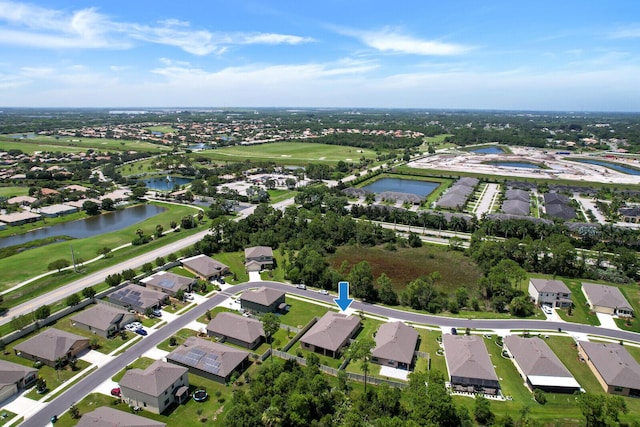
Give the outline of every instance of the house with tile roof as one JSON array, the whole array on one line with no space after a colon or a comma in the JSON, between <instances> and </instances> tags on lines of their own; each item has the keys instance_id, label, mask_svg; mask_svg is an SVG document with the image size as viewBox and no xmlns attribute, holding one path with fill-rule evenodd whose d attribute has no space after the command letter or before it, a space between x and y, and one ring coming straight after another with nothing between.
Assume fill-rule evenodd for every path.
<instances>
[{"instance_id":1,"label":"house with tile roof","mask_svg":"<svg viewBox=\"0 0 640 427\"><path fill-rule=\"evenodd\" d=\"M127 370L119 382L122 400L129 405L142 408L144 410L159 414L163 412L174 403L183 404L189 397L188 368L157 360L145 369L133 369Z\"/></svg>"},{"instance_id":2,"label":"house with tile roof","mask_svg":"<svg viewBox=\"0 0 640 427\"><path fill-rule=\"evenodd\" d=\"M261 313L276 312L282 312L286 310L286 304L285 300L286 292L266 287L262 287L257 289L245 291L239 298L240 302L242 308L251 312Z\"/></svg>"},{"instance_id":3,"label":"house with tile roof","mask_svg":"<svg viewBox=\"0 0 640 427\"><path fill-rule=\"evenodd\" d=\"M640 397L640 365L630 353L621 345L617 343L600 343L596 342L578 341L578 354L584 359L606 393L625 396Z\"/></svg>"},{"instance_id":4,"label":"house with tile roof","mask_svg":"<svg viewBox=\"0 0 640 427\"><path fill-rule=\"evenodd\" d=\"M196 337L189 337L181 345L166 356L167 361L188 368L189 372L202 377L210 379L217 382L225 384L229 382L234 373L241 374L251 363L249 360L250 353L239 349Z\"/></svg>"},{"instance_id":5,"label":"house with tile roof","mask_svg":"<svg viewBox=\"0 0 640 427\"><path fill-rule=\"evenodd\" d=\"M629 317L633 316L633 308L624 296L618 287L614 286L608 286L600 284L582 282L582 291L591 309L596 312L620 316L621 317Z\"/></svg>"},{"instance_id":6,"label":"house with tile roof","mask_svg":"<svg viewBox=\"0 0 640 427\"><path fill-rule=\"evenodd\" d=\"M52 367L56 366L56 361L60 359L66 362L76 357L83 351L89 348L89 339L84 337L54 328L49 328L35 336L14 346L15 355L34 361L40 361L45 364Z\"/></svg>"},{"instance_id":7,"label":"house with tile roof","mask_svg":"<svg viewBox=\"0 0 640 427\"><path fill-rule=\"evenodd\" d=\"M83 414L75 427L166 427L165 423L116 409L106 406L101 406L90 412Z\"/></svg>"},{"instance_id":8,"label":"house with tile roof","mask_svg":"<svg viewBox=\"0 0 640 427\"><path fill-rule=\"evenodd\" d=\"M487 394L496 394L500 387L496 373L482 337L475 335L456 335L444 334L442 338L445 354L445 359L450 381L455 390L456 386L468 388L468 391L480 391Z\"/></svg>"},{"instance_id":9,"label":"house with tile roof","mask_svg":"<svg viewBox=\"0 0 640 427\"><path fill-rule=\"evenodd\" d=\"M204 280L214 280L229 274L230 270L228 266L204 254L201 254L196 256L183 259L180 262L185 269Z\"/></svg>"},{"instance_id":10,"label":"house with tile roof","mask_svg":"<svg viewBox=\"0 0 640 427\"><path fill-rule=\"evenodd\" d=\"M413 368L415 357L415 352L418 345L419 338L419 334L414 328L399 321L394 322L385 323L380 326L375 336L375 341L376 345L372 351L372 362L385 366L389 366L395 368L409 370Z\"/></svg>"},{"instance_id":11,"label":"house with tile roof","mask_svg":"<svg viewBox=\"0 0 640 427\"><path fill-rule=\"evenodd\" d=\"M503 338L503 346L512 359L516 368L530 390L537 388L547 392L558 393L573 393L580 390L580 385L569 371L546 343L538 337L526 338L515 335L509 335Z\"/></svg>"},{"instance_id":12,"label":"house with tile roof","mask_svg":"<svg viewBox=\"0 0 640 427\"><path fill-rule=\"evenodd\" d=\"M321 318L300 338L301 345L303 349L320 353L326 356L334 357L338 357L342 349L356 333L361 328L360 319L356 316L348 316L337 312L329 311Z\"/></svg>"},{"instance_id":13,"label":"house with tile roof","mask_svg":"<svg viewBox=\"0 0 640 427\"><path fill-rule=\"evenodd\" d=\"M207 325L207 333L209 336L216 337L220 340L251 349L258 347L265 339L265 335L262 324L259 320L249 318L228 312L218 313Z\"/></svg>"}]
</instances>

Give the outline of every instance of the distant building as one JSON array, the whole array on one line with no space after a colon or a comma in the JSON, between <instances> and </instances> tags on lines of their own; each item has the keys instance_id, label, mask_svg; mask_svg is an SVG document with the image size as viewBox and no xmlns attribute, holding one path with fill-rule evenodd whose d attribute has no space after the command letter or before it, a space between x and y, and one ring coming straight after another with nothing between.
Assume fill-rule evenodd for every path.
<instances>
[{"instance_id":1,"label":"distant building","mask_svg":"<svg viewBox=\"0 0 640 427\"><path fill-rule=\"evenodd\" d=\"M15 226L20 225L31 222L34 222L41 219L41 215L35 213L29 212L16 212L8 214L0 214L0 221L10 226Z\"/></svg>"},{"instance_id":2,"label":"distant building","mask_svg":"<svg viewBox=\"0 0 640 427\"><path fill-rule=\"evenodd\" d=\"M57 204L55 205L45 206L39 209L39 212L42 216L50 218L58 217L78 212L78 210L76 207L64 204Z\"/></svg>"},{"instance_id":3,"label":"distant building","mask_svg":"<svg viewBox=\"0 0 640 427\"><path fill-rule=\"evenodd\" d=\"M12 205L30 206L33 203L37 201L37 198L29 196L18 196L7 199L7 204Z\"/></svg>"}]
</instances>

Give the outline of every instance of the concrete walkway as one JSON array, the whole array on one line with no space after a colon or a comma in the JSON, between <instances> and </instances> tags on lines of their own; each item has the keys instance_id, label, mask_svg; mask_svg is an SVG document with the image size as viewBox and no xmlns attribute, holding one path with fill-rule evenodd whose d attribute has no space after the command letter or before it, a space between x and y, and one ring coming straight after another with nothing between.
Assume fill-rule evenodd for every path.
<instances>
[{"instance_id":1,"label":"concrete walkway","mask_svg":"<svg viewBox=\"0 0 640 427\"><path fill-rule=\"evenodd\" d=\"M620 330L615 322L615 321L612 315L610 315L602 313L596 313L597 317L600 322L601 327L611 329Z\"/></svg>"}]
</instances>

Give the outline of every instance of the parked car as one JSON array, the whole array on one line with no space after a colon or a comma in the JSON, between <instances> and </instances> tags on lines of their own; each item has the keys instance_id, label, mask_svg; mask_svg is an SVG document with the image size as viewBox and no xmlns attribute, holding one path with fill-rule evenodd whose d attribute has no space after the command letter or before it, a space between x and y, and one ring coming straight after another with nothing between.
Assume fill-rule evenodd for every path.
<instances>
[{"instance_id":1,"label":"parked car","mask_svg":"<svg viewBox=\"0 0 640 427\"><path fill-rule=\"evenodd\" d=\"M183 295L183 299L186 301L190 301L194 300L194 296L192 294L186 293Z\"/></svg>"},{"instance_id":2,"label":"parked car","mask_svg":"<svg viewBox=\"0 0 640 427\"><path fill-rule=\"evenodd\" d=\"M121 396L121 390L118 386L117 388L112 388L110 392L112 396L119 397Z\"/></svg>"},{"instance_id":3,"label":"parked car","mask_svg":"<svg viewBox=\"0 0 640 427\"><path fill-rule=\"evenodd\" d=\"M218 283L223 285L227 283L225 281L224 278L219 278L218 281Z\"/></svg>"},{"instance_id":4,"label":"parked car","mask_svg":"<svg viewBox=\"0 0 640 427\"><path fill-rule=\"evenodd\" d=\"M157 317L162 317L162 311L159 309L154 309L151 313L152 316Z\"/></svg>"},{"instance_id":5,"label":"parked car","mask_svg":"<svg viewBox=\"0 0 640 427\"><path fill-rule=\"evenodd\" d=\"M136 333L142 336L147 336L148 334L146 330L142 328L138 328L140 329L136 329L135 332Z\"/></svg>"},{"instance_id":6,"label":"parked car","mask_svg":"<svg viewBox=\"0 0 640 427\"><path fill-rule=\"evenodd\" d=\"M553 311L551 307L547 305L542 305L542 309L544 313L548 315L552 315Z\"/></svg>"}]
</instances>

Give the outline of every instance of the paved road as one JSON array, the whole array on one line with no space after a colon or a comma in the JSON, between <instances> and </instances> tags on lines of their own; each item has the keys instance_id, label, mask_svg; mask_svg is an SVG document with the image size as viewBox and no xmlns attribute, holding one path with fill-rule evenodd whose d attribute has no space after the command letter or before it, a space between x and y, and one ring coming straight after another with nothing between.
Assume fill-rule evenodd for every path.
<instances>
[{"instance_id":1,"label":"paved road","mask_svg":"<svg viewBox=\"0 0 640 427\"><path fill-rule=\"evenodd\" d=\"M171 336L202 315L209 309L223 302L229 296L220 292L205 302L181 315L173 321L133 345L121 355L89 374L42 409L24 421L20 426L31 427L41 427L47 425L52 416L61 414L69 408L73 403L81 400L103 382L107 380L143 354ZM350 308L372 314L416 323L447 327L486 329L519 329L556 331L560 328L564 331L604 336L618 340L624 340L640 342L640 334L586 325L550 321L509 319L503 320L492 320L451 318L415 313L354 301ZM282 290L288 293L319 300L332 305L335 295L323 295L313 290L301 290L290 285L277 282L248 282L231 288L236 293L253 287L264 286Z\"/></svg>"},{"instance_id":2,"label":"paved road","mask_svg":"<svg viewBox=\"0 0 640 427\"><path fill-rule=\"evenodd\" d=\"M95 285L105 281L107 275L118 273L129 268L134 269L147 262L152 262L158 257L165 257L171 253L175 253L184 248L194 244L205 236L210 231L206 230L172 243L133 258L118 264L80 278L77 280L46 294L34 298L7 311L0 320L0 325L10 322L13 317L30 313L43 304L47 304L64 299L70 295L79 292L86 287Z\"/></svg>"}]
</instances>

